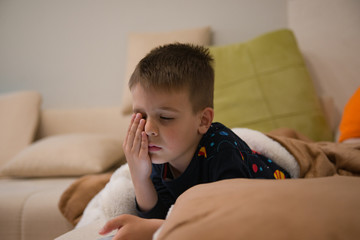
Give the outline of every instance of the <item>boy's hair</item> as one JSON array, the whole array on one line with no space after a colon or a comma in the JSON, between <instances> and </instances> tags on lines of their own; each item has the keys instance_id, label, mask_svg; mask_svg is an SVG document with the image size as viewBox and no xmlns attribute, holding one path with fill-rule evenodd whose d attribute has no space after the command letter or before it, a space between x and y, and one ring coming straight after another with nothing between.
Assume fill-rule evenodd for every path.
<instances>
[{"instance_id":1,"label":"boy's hair","mask_svg":"<svg viewBox=\"0 0 360 240\"><path fill-rule=\"evenodd\" d=\"M136 67L129 81L129 88L132 89L136 84L140 83L143 88L148 89L170 91L188 90L192 106L194 113L207 107L213 108L214 78L214 71L212 66L213 60L208 49L204 47L187 44L174 43L158 47L154 49L141 60Z\"/></svg>"}]
</instances>

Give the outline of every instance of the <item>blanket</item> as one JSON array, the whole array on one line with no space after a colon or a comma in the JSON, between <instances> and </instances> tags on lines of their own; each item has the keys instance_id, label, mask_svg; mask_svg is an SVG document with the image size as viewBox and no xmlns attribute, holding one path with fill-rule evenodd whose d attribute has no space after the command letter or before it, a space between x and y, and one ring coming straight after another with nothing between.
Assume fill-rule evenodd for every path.
<instances>
[{"instance_id":1,"label":"blanket","mask_svg":"<svg viewBox=\"0 0 360 240\"><path fill-rule=\"evenodd\" d=\"M290 129L280 129L266 134L253 130L241 128L237 128L232 130L241 138L254 150L271 159L289 172L292 178L309 178L330 176L337 175L360 175L360 143L349 144L345 144L329 142L313 142L299 133ZM83 226L100 219L104 221L108 219L124 213L135 214L134 200L135 196L127 164L125 164L118 169L113 173L85 176L74 182L63 194L60 200L59 205L60 210L67 219L77 227Z\"/></svg>"}]
</instances>

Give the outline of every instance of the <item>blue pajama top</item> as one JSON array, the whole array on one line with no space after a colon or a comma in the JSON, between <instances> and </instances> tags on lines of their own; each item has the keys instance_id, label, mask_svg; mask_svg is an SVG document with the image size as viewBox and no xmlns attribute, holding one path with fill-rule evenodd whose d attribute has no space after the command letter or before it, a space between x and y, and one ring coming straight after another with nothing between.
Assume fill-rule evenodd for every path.
<instances>
[{"instance_id":1,"label":"blue pajama top","mask_svg":"<svg viewBox=\"0 0 360 240\"><path fill-rule=\"evenodd\" d=\"M164 219L170 207L183 192L195 185L233 178L249 178L272 179L279 179L290 178L290 175L273 161L250 149L247 144L228 128L220 123L213 123L207 132L202 138L194 155L189 165L182 175L175 179L173 179L168 163L164 164L153 164L151 178L156 190L158 194L158 202L152 209L146 212L141 211L137 205L138 216L145 218L153 218Z\"/></svg>"}]
</instances>

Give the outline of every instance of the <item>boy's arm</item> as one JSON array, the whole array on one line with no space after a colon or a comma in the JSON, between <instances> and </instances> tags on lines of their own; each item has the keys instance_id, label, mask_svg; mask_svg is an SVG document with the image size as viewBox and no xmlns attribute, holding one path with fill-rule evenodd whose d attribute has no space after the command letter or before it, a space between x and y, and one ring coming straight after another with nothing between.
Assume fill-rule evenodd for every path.
<instances>
[{"instance_id":1,"label":"boy's arm","mask_svg":"<svg viewBox=\"0 0 360 240\"><path fill-rule=\"evenodd\" d=\"M137 212L138 216L149 219L154 218L161 219L165 219L166 216L169 209L172 204L174 204L174 200L172 195L164 184L162 180L162 166L160 165L153 165L152 168L151 180L156 190L158 198L158 200L155 206L149 211L141 211L141 210L136 202Z\"/></svg>"},{"instance_id":2,"label":"boy's arm","mask_svg":"<svg viewBox=\"0 0 360 240\"><path fill-rule=\"evenodd\" d=\"M148 141L146 133L144 132L145 122L140 113L137 113L132 116L131 122L125 139L123 145L124 152L128 163L132 179L134 186L137 203L140 210L144 211L148 211L153 208L156 204L158 200L158 196L150 177L152 169L152 164L148 152Z\"/></svg>"}]
</instances>

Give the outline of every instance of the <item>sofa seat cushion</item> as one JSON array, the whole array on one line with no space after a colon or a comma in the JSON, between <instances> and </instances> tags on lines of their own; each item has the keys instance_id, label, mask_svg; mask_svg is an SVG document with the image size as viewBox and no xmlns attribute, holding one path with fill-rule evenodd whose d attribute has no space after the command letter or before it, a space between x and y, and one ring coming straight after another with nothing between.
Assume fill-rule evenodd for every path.
<instances>
[{"instance_id":1,"label":"sofa seat cushion","mask_svg":"<svg viewBox=\"0 0 360 240\"><path fill-rule=\"evenodd\" d=\"M62 215L58 207L58 202L62 193L75 179L73 178L55 178L53 179L0 179L0 239L15 240L21 239L26 240L37 239L52 239L74 228Z\"/></svg>"}]
</instances>

